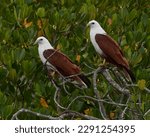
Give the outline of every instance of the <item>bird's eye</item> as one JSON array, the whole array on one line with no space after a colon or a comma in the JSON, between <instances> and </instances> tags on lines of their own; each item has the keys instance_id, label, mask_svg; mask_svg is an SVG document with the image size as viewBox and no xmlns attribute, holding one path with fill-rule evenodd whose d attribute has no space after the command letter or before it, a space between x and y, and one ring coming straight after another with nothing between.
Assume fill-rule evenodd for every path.
<instances>
[{"instance_id":1,"label":"bird's eye","mask_svg":"<svg viewBox=\"0 0 150 137\"><path fill-rule=\"evenodd\" d=\"M96 23L92 22L92 26L93 25Z\"/></svg>"},{"instance_id":2,"label":"bird's eye","mask_svg":"<svg viewBox=\"0 0 150 137\"><path fill-rule=\"evenodd\" d=\"M40 39L40 41L43 41L43 39Z\"/></svg>"}]
</instances>

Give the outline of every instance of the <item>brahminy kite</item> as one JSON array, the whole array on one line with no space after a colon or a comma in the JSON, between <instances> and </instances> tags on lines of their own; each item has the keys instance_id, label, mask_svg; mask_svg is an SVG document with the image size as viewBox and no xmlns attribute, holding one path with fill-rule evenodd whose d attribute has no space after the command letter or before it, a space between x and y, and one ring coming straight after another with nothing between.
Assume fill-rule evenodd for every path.
<instances>
[{"instance_id":1,"label":"brahminy kite","mask_svg":"<svg viewBox=\"0 0 150 137\"><path fill-rule=\"evenodd\" d=\"M135 79L134 75L130 69L128 62L124 56L117 42L110 37L100 25L97 21L93 20L92 20L86 25L90 27L90 38L93 45L96 51L101 57L107 59L105 60L117 66L118 67L123 68L129 75L133 82Z\"/></svg>"},{"instance_id":2,"label":"brahminy kite","mask_svg":"<svg viewBox=\"0 0 150 137\"><path fill-rule=\"evenodd\" d=\"M41 36L42 37L38 37L34 44L38 44L38 50L40 58L43 64L46 65L46 66L48 70L52 70L59 73L62 76L66 79L68 79L74 84L80 88L86 88L90 86L90 82L88 78L82 73L81 72L80 68L71 61L66 55L59 51L53 48L49 42L45 37Z\"/></svg>"}]
</instances>

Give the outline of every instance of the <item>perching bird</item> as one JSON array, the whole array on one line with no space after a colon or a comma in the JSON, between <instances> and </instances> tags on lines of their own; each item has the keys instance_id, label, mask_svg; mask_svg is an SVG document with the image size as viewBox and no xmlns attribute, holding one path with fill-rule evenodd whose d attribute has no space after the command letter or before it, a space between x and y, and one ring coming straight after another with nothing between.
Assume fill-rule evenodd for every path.
<instances>
[{"instance_id":1,"label":"perching bird","mask_svg":"<svg viewBox=\"0 0 150 137\"><path fill-rule=\"evenodd\" d=\"M40 58L44 65L46 65L46 66L48 70L52 70L59 73L60 74L65 78L69 77L68 78L70 81L71 79L71 82L80 88L86 88L90 86L90 82L88 78L82 73L81 73L80 69L77 65L73 64L73 62L65 55L59 51L53 48L49 42L45 37L41 36L42 37L38 37L34 44L37 44L38 42L38 50Z\"/></svg>"},{"instance_id":2,"label":"perching bird","mask_svg":"<svg viewBox=\"0 0 150 137\"><path fill-rule=\"evenodd\" d=\"M128 62L125 57L124 57L122 52L118 44L108 35L107 34L97 21L93 20L92 21L88 21L90 22L86 25L89 26L90 26L90 38L93 45L96 51L101 57L107 59L105 60L115 65L120 68L123 68L129 75L133 82L135 81L135 79L134 75L130 69Z\"/></svg>"}]
</instances>

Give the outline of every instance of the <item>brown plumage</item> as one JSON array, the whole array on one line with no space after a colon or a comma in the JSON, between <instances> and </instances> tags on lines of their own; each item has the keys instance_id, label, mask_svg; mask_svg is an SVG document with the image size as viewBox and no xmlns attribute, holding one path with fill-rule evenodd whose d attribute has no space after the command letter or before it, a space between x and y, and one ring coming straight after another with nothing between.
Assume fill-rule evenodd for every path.
<instances>
[{"instance_id":1,"label":"brown plumage","mask_svg":"<svg viewBox=\"0 0 150 137\"><path fill-rule=\"evenodd\" d=\"M90 26L90 35L91 41L94 47L98 54L99 54L109 62L117 66L118 67L123 68L129 75L133 82L134 80L135 82L135 78L131 70L130 69L128 62L124 56L118 44L119 43L117 43L108 35L107 34L97 21L93 20L88 23L88 26Z\"/></svg>"},{"instance_id":2,"label":"brown plumage","mask_svg":"<svg viewBox=\"0 0 150 137\"><path fill-rule=\"evenodd\" d=\"M80 68L76 65L65 55L59 51L54 49L48 49L43 52L43 55L52 66L63 76L66 77L72 76L69 78L77 82L76 84L80 87L86 86L88 87L90 86L90 82L88 78L86 78L82 73L81 75L81 71Z\"/></svg>"},{"instance_id":3,"label":"brown plumage","mask_svg":"<svg viewBox=\"0 0 150 137\"><path fill-rule=\"evenodd\" d=\"M65 55L59 51L54 49L49 42L45 37L41 36L42 37L38 37L34 44L37 44L38 42L38 48L39 56L44 65L46 65L47 68L49 73L47 74L50 76L52 72L51 73L51 69L52 71L56 72L65 78L69 79L75 85L81 88L86 88L90 86L90 81L82 72L81 74L80 68L76 65Z\"/></svg>"},{"instance_id":4,"label":"brown plumage","mask_svg":"<svg viewBox=\"0 0 150 137\"><path fill-rule=\"evenodd\" d=\"M127 61L122 52L119 46L110 36L101 34L96 34L95 38L100 48L103 52L104 54L103 56L106 60L107 61L117 66L118 67L124 68L130 76L133 82L134 80L135 82L135 78L129 67L128 61Z\"/></svg>"}]
</instances>

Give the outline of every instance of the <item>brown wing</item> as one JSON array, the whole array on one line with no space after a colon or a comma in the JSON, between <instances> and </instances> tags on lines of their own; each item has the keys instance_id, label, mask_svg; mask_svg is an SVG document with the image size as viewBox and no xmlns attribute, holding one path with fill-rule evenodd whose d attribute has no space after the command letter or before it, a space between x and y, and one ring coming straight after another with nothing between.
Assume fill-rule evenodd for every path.
<instances>
[{"instance_id":1,"label":"brown wing","mask_svg":"<svg viewBox=\"0 0 150 137\"><path fill-rule=\"evenodd\" d=\"M43 54L44 56L50 64L51 64L64 76L68 76L80 73L80 68L74 64L72 62L69 58L62 53L54 49L47 49L49 50L45 50Z\"/></svg>"},{"instance_id":2,"label":"brown wing","mask_svg":"<svg viewBox=\"0 0 150 137\"><path fill-rule=\"evenodd\" d=\"M108 35L96 34L95 38L100 48L104 53L106 56L106 60L118 66L123 66L121 67L129 68L128 62L127 61L123 56L123 54L118 44L109 36Z\"/></svg>"},{"instance_id":3,"label":"brown wing","mask_svg":"<svg viewBox=\"0 0 150 137\"><path fill-rule=\"evenodd\" d=\"M43 54L44 56L50 64L54 66L57 70L60 73L64 76L78 75L71 78L71 79L75 80L78 84L77 85L82 88L86 88L90 86L90 82L88 78L82 74L79 75L80 71L80 69L77 65L73 64L73 63L67 56L60 52L54 49L47 49L49 50L45 50Z\"/></svg>"}]
</instances>

